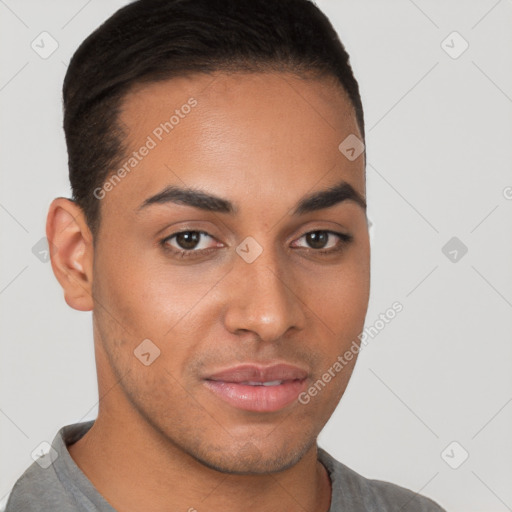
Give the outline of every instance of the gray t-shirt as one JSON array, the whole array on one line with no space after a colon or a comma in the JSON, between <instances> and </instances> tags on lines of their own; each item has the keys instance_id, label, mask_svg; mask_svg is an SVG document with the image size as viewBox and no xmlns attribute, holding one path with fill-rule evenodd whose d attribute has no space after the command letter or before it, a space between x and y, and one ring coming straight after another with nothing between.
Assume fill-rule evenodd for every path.
<instances>
[{"instance_id":1,"label":"gray t-shirt","mask_svg":"<svg viewBox=\"0 0 512 512\"><path fill-rule=\"evenodd\" d=\"M117 512L99 493L70 456L66 446L78 441L94 424L94 420L63 427L56 435L49 452L32 464L18 480L11 491L6 507L5 512L73 512L77 511L98 512ZM446 512L442 508L430 499L388 482L367 479L336 460L323 449L318 448L318 458L327 469L332 483L331 512Z\"/></svg>"}]
</instances>

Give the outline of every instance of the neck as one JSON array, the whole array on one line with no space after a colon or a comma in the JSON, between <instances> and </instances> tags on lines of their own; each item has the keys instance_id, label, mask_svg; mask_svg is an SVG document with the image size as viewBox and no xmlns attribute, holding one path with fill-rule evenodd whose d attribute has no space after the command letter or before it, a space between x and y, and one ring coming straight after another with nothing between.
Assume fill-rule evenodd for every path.
<instances>
[{"instance_id":1,"label":"neck","mask_svg":"<svg viewBox=\"0 0 512 512\"><path fill-rule=\"evenodd\" d=\"M200 511L206 509L212 512L231 510L249 510L253 512L302 511L327 512L330 506L331 494L331 483L326 469L317 459L317 447L315 443L300 461L292 467L280 472L271 474L235 474L223 473L206 466L181 450L171 441L163 437L137 415L130 417L107 414L104 402L96 421L90 430L76 443L68 447L70 455L102 496L119 512L128 512L145 509L160 512L171 510ZM118 404L121 397L109 396L109 403ZM116 394L113 389L109 395Z\"/></svg>"}]
</instances>

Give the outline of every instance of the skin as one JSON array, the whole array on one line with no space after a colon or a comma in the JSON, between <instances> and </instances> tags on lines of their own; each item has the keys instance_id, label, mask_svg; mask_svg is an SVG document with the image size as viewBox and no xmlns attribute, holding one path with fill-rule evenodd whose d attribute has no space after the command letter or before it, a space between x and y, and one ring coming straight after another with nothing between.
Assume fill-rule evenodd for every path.
<instances>
[{"instance_id":1,"label":"skin","mask_svg":"<svg viewBox=\"0 0 512 512\"><path fill-rule=\"evenodd\" d=\"M123 512L139 510L280 511L329 511L332 484L323 465L317 459L316 438L342 397L355 364L356 357L305 406L296 401L280 411L260 413L241 410L222 401L204 386L201 377L244 362L258 363L289 362L309 371L308 388L347 350L363 328L368 303L370 280L370 250L365 209L351 199L301 216L291 214L299 199L345 180L365 198L364 155L350 162L337 147L350 134L360 135L351 104L340 87L325 79L303 79L287 73L222 74L184 77L137 87L125 97L121 116L129 152L137 150L158 125L194 96L198 104L101 201L101 227L94 240L80 208L67 198L55 198L48 213L47 228L53 270L64 291L65 301L74 309L93 312L94 338L100 400L98 418L88 434L68 448L73 459L113 508ZM139 209L140 204L169 185L194 187L232 202L238 213L207 212L187 205L170 202ZM165 251L159 241L184 229L206 231L211 237L201 238L199 249L211 248L209 253L186 259ZM351 234L354 240L342 246L337 235L330 235L326 247L341 247L340 251L322 255L308 241L307 233L324 230ZM249 235L264 249L254 263L247 263L234 250ZM147 367L133 353L144 339L151 339L161 354ZM166 242L179 251L176 238Z\"/></svg>"}]
</instances>

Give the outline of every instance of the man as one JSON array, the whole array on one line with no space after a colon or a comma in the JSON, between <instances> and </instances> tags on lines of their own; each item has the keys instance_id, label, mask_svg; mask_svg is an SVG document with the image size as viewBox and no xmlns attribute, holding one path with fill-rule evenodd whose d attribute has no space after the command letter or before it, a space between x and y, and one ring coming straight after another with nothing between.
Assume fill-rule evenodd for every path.
<instances>
[{"instance_id":1,"label":"man","mask_svg":"<svg viewBox=\"0 0 512 512\"><path fill-rule=\"evenodd\" d=\"M70 63L64 85L65 128L73 199L56 198L51 205L46 224L53 270L62 287L69 307L92 312L100 400L97 420L62 428L44 462L36 461L15 484L7 505L7 512L35 510L146 511L441 511L433 501L395 485L363 478L317 446L317 437L343 396L357 357L343 358L363 329L369 294L370 258L365 196L364 121L358 87L343 47L325 16L309 0L139 0L120 10L83 42Z\"/></svg>"}]
</instances>

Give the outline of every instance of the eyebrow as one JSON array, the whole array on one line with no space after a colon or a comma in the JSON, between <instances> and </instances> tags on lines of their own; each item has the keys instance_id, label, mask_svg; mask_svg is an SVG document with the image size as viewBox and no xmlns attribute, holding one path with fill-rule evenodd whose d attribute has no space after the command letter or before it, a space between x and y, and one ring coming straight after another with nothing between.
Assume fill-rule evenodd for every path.
<instances>
[{"instance_id":1,"label":"eyebrow","mask_svg":"<svg viewBox=\"0 0 512 512\"><path fill-rule=\"evenodd\" d=\"M176 204L180 204L211 212L235 214L238 212L238 208L230 201L194 188L181 187L170 185L158 193L146 199L137 209L137 212L155 204L163 204L171 202ZM331 207L336 205L345 201L353 201L366 210L366 202L362 195L357 192L349 183L342 181L337 184L329 188L315 192L301 199L297 204L292 213L294 215L301 215Z\"/></svg>"}]
</instances>

